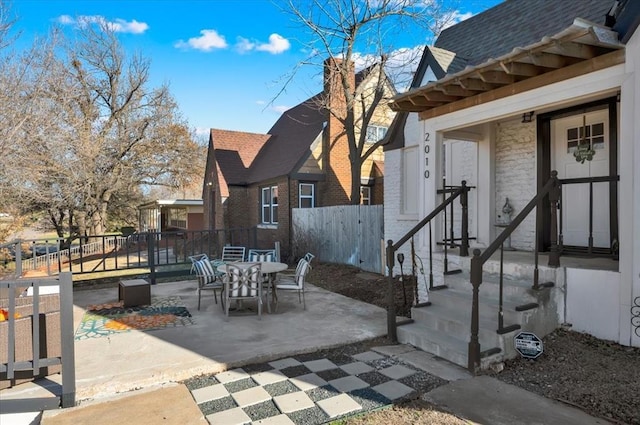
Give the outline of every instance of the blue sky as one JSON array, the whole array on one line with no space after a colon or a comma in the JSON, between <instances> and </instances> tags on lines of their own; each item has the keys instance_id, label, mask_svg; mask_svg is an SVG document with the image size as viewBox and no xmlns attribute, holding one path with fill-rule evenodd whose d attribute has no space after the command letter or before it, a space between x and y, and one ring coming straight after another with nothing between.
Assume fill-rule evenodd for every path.
<instances>
[{"instance_id":1,"label":"blue sky","mask_svg":"<svg viewBox=\"0 0 640 425\"><path fill-rule=\"evenodd\" d=\"M37 35L44 36L55 23L71 30L80 21L103 19L113 24L127 53L140 52L151 61L152 86L167 82L188 124L202 134L206 134L210 128L266 133L284 111L320 91L323 86L316 67L303 68L281 94L284 84L283 79L306 55L302 41L308 36L289 14L282 12L275 1L267 0L108 0L14 0L10 2L11 11L17 18L14 29L21 31L18 46L27 46ZM501 0L458 0L456 9L460 20L497 4ZM395 42L393 46L411 48L425 43L424 34L403 34L403 38Z\"/></svg>"}]
</instances>

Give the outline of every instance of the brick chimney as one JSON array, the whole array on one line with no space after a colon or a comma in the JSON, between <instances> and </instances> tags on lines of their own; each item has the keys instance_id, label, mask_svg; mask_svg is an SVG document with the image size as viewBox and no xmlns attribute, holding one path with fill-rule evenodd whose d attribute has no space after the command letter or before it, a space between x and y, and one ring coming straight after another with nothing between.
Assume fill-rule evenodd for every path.
<instances>
[{"instance_id":1,"label":"brick chimney","mask_svg":"<svg viewBox=\"0 0 640 425\"><path fill-rule=\"evenodd\" d=\"M349 150L347 138L344 131L344 126L334 114L344 117L346 113L346 104L341 77L340 69L345 66L342 59L334 58L329 58L324 61L324 93L326 97L326 106L334 112L328 116L327 131L325 141L326 165L327 179L324 185L320 189L321 205L326 206L350 204L351 195L351 165L349 159ZM355 75L353 62L348 68L348 81L351 91L355 91Z\"/></svg>"}]
</instances>

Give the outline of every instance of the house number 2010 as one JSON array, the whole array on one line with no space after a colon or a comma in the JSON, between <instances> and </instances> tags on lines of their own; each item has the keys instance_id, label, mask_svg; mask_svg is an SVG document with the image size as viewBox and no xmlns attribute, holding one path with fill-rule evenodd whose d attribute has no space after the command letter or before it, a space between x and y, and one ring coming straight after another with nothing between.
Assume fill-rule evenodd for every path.
<instances>
[{"instance_id":1,"label":"house number 2010","mask_svg":"<svg viewBox=\"0 0 640 425\"><path fill-rule=\"evenodd\" d=\"M425 158L425 167L424 176L426 180L430 177L429 162L429 157L426 155L429 155L430 151L430 144L429 146L430 138L430 133L425 133L425 140L424 138L425 144L424 148Z\"/></svg>"}]
</instances>

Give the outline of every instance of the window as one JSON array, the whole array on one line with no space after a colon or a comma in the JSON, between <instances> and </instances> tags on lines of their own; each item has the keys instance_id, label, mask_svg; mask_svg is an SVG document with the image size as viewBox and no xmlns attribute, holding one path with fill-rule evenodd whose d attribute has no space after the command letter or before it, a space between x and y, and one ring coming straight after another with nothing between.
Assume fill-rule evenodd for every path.
<instances>
[{"instance_id":1,"label":"window","mask_svg":"<svg viewBox=\"0 0 640 425\"><path fill-rule=\"evenodd\" d=\"M299 208L315 208L314 196L315 190L315 185L310 183L299 183Z\"/></svg>"},{"instance_id":2,"label":"window","mask_svg":"<svg viewBox=\"0 0 640 425\"><path fill-rule=\"evenodd\" d=\"M387 127L378 126L374 125L369 125L367 128L366 141L369 143L375 143L382 139L386 135Z\"/></svg>"},{"instance_id":3,"label":"window","mask_svg":"<svg viewBox=\"0 0 640 425\"><path fill-rule=\"evenodd\" d=\"M187 227L187 208L167 208L167 222L170 227L174 227L186 229Z\"/></svg>"},{"instance_id":4,"label":"window","mask_svg":"<svg viewBox=\"0 0 640 425\"><path fill-rule=\"evenodd\" d=\"M595 124L572 128L567 129L567 153L573 153L579 144L588 144L593 150L604 149L604 123L595 123Z\"/></svg>"},{"instance_id":5,"label":"window","mask_svg":"<svg viewBox=\"0 0 640 425\"><path fill-rule=\"evenodd\" d=\"M360 191L361 204L364 205L371 205L371 187L369 186L361 186Z\"/></svg>"},{"instance_id":6,"label":"window","mask_svg":"<svg viewBox=\"0 0 640 425\"><path fill-rule=\"evenodd\" d=\"M262 224L278 224L277 216L278 218L278 190L277 186L272 186L270 187L265 187L261 189L262 196L261 197L261 208Z\"/></svg>"},{"instance_id":7,"label":"window","mask_svg":"<svg viewBox=\"0 0 640 425\"><path fill-rule=\"evenodd\" d=\"M419 153L416 147L402 149L401 170L402 183L401 194L402 201L401 214L417 214L418 210L418 182L420 177L419 174L418 165Z\"/></svg>"}]
</instances>

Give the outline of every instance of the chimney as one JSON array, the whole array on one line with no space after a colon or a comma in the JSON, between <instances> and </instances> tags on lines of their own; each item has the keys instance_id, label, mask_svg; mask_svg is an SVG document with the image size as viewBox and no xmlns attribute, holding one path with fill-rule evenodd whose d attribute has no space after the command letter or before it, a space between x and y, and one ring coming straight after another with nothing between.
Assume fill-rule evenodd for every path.
<instances>
[{"instance_id":1,"label":"chimney","mask_svg":"<svg viewBox=\"0 0 640 425\"><path fill-rule=\"evenodd\" d=\"M325 158L327 166L327 177L325 189L321 195L322 206L342 205L350 203L351 193L351 164L349 158L349 148L344 126L338 117L342 118L346 117L346 109L345 91L343 87L341 71L345 66L343 59L330 57L324 61L324 84L325 104L333 113L328 113L325 144ZM355 91L355 75L353 62L348 67L348 84L351 92Z\"/></svg>"}]
</instances>

